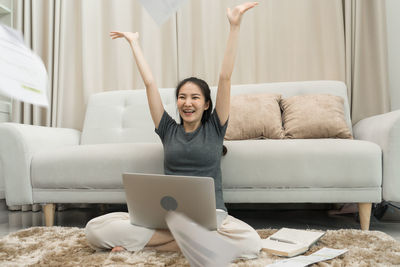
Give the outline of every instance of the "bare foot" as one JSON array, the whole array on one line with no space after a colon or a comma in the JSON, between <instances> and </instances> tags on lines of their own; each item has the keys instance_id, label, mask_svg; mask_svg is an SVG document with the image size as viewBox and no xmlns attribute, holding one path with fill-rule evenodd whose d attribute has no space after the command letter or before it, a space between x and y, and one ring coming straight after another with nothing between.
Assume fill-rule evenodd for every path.
<instances>
[{"instance_id":1,"label":"bare foot","mask_svg":"<svg viewBox=\"0 0 400 267\"><path fill-rule=\"evenodd\" d=\"M122 247L118 246L114 247L111 251L112 252L117 252L126 251L126 249Z\"/></svg>"}]
</instances>

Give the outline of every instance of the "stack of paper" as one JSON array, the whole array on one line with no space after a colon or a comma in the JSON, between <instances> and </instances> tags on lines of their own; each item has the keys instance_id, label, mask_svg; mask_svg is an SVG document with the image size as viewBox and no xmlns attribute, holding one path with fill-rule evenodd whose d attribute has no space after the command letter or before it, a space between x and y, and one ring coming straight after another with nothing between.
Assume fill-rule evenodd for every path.
<instances>
[{"instance_id":1,"label":"stack of paper","mask_svg":"<svg viewBox=\"0 0 400 267\"><path fill-rule=\"evenodd\" d=\"M276 255L290 257L298 255L303 253L307 251L310 247L313 244L322 237L326 233L317 231L310 231L294 229L287 228L283 228L277 232L266 239L262 239L263 249L264 250Z\"/></svg>"}]
</instances>

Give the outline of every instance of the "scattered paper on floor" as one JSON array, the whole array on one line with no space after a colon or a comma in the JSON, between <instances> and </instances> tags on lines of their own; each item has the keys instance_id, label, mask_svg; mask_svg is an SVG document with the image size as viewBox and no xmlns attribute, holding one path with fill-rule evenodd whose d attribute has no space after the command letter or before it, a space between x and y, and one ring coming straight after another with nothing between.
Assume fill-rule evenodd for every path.
<instances>
[{"instance_id":1,"label":"scattered paper on floor","mask_svg":"<svg viewBox=\"0 0 400 267\"><path fill-rule=\"evenodd\" d=\"M288 259L282 260L266 266L267 267L302 267L310 265L315 263L332 259L341 255L347 252L349 250L345 249L339 249L323 248L307 256L299 256Z\"/></svg>"}]
</instances>

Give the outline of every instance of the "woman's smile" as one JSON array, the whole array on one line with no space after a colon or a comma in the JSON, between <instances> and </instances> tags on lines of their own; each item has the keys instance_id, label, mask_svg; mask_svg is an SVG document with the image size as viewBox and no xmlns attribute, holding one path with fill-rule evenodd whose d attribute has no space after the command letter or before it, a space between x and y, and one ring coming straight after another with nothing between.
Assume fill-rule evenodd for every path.
<instances>
[{"instance_id":1,"label":"woman's smile","mask_svg":"<svg viewBox=\"0 0 400 267\"><path fill-rule=\"evenodd\" d=\"M196 111L192 110L183 110L184 114L188 116L190 116Z\"/></svg>"}]
</instances>

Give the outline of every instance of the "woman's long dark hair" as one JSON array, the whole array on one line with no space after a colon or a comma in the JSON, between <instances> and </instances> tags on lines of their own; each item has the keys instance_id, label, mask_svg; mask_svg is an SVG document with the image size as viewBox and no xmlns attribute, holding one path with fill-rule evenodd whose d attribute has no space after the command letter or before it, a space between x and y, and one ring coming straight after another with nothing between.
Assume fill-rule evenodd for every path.
<instances>
[{"instance_id":1,"label":"woman's long dark hair","mask_svg":"<svg viewBox=\"0 0 400 267\"><path fill-rule=\"evenodd\" d=\"M209 102L209 108L206 110L204 110L201 120L202 125L203 124L208 121L211 115L213 107L213 104L211 98L211 93L210 89L208 85L204 80L194 77L190 77L185 79L180 82L179 83L176 89L176 99L178 99L179 93L182 86L188 82L190 82L196 84L201 90L205 98L205 103ZM227 151L227 149L223 144L222 156L226 155ZM179 114L180 120L180 124L183 124L183 120L181 116Z\"/></svg>"}]
</instances>

